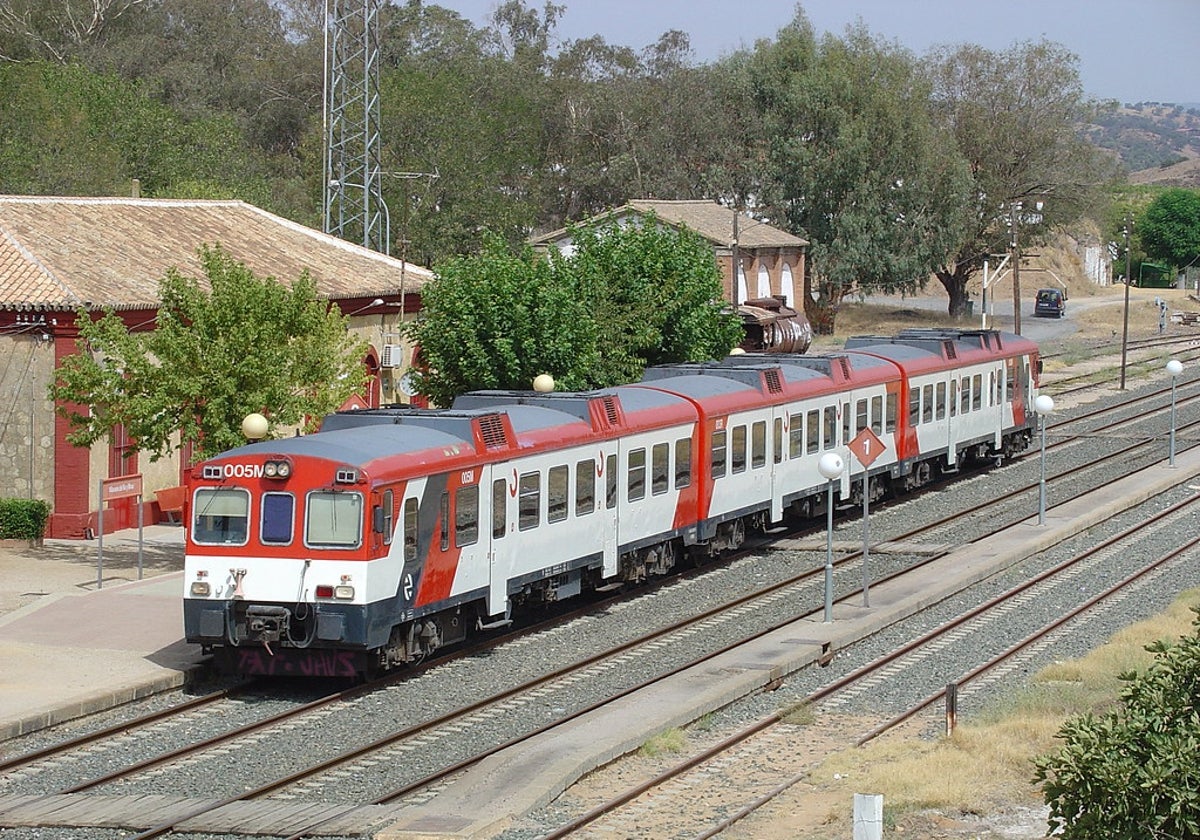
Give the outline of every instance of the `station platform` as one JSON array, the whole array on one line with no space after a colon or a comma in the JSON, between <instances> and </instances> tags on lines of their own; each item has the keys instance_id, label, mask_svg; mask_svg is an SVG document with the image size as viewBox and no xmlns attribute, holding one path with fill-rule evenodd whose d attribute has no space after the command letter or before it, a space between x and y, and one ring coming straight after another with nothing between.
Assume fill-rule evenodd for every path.
<instances>
[{"instance_id":1,"label":"station platform","mask_svg":"<svg viewBox=\"0 0 1200 840\"><path fill-rule=\"evenodd\" d=\"M759 640L755 646L710 661L526 743L501 752L467 770L430 802L408 810L403 818L378 838L478 838L491 836L520 815L543 806L586 773L638 747L656 733L694 721L946 596L1163 492L1200 476L1200 448L1177 455L1175 469L1163 462L1047 511L1045 525L1038 525L1036 515L1002 533L966 546L926 567L919 579L872 584L870 609L851 603L836 604L832 622L824 622L821 610ZM142 535L149 573L142 580L135 579L136 530L106 536L107 570L99 588L95 541L18 550L0 547L0 580L12 587L11 569L19 568L23 574L52 578L50 566L67 565L63 584L25 593L37 597L0 615L0 756L6 739L187 683L204 661L198 647L182 642L182 593L183 530L177 526L149 526Z\"/></svg>"}]
</instances>

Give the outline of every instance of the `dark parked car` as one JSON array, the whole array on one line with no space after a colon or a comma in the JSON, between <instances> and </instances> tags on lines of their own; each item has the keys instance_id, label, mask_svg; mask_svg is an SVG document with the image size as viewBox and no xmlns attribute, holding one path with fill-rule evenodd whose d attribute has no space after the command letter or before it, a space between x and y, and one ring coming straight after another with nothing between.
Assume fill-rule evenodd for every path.
<instances>
[{"instance_id":1,"label":"dark parked car","mask_svg":"<svg viewBox=\"0 0 1200 840\"><path fill-rule=\"evenodd\" d=\"M1065 316L1065 312L1067 297L1066 292L1058 289L1040 289L1037 293L1035 302L1034 315L1042 317L1054 317L1061 318Z\"/></svg>"}]
</instances>

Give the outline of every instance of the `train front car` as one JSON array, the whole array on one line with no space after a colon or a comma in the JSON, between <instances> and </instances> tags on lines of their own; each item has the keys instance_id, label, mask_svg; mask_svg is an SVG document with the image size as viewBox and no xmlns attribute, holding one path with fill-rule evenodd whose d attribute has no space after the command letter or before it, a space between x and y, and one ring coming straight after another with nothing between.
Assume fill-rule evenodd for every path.
<instances>
[{"instance_id":1,"label":"train front car","mask_svg":"<svg viewBox=\"0 0 1200 840\"><path fill-rule=\"evenodd\" d=\"M414 546L392 538L395 514L380 501L396 492L423 492L416 465L435 456L444 472L453 474L457 461L469 463L475 449L473 442L431 430L413 430L382 424L251 444L228 451L193 468L189 483L184 588L185 639L212 652L221 671L244 674L353 677L376 670L399 615L416 631L445 635L444 621L419 623L415 602L421 579L409 575Z\"/></svg>"}]
</instances>

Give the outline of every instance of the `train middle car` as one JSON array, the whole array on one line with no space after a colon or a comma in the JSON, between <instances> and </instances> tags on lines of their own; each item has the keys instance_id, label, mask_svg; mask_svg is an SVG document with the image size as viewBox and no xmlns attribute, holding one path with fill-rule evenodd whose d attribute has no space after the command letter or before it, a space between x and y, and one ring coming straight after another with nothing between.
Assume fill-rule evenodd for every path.
<instances>
[{"instance_id":1,"label":"train middle car","mask_svg":"<svg viewBox=\"0 0 1200 840\"><path fill-rule=\"evenodd\" d=\"M664 574L681 561L739 547L748 532L822 511L827 484L816 468L821 454L836 450L849 466L837 486L841 499L913 489L969 460L996 459L1023 450L1031 440L1039 364L1037 346L1014 334L979 330L912 330L894 336L853 338L842 352L823 355L741 354L716 362L650 368L639 383L581 393L471 392L443 411L402 406L337 413L326 418L319 433L245 445L198 464L189 477L184 593L185 638L214 652L224 669L246 674L357 675L412 662L475 631L507 625L515 611ZM867 471L846 448L866 428L884 445Z\"/></svg>"}]
</instances>

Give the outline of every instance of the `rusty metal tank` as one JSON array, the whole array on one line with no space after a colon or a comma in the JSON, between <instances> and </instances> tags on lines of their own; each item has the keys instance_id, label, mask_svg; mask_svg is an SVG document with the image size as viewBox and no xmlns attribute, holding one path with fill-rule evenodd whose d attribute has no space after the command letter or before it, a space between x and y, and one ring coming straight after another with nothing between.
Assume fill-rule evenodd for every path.
<instances>
[{"instance_id":1,"label":"rusty metal tank","mask_svg":"<svg viewBox=\"0 0 1200 840\"><path fill-rule=\"evenodd\" d=\"M739 347L747 352L805 353L812 342L813 332L811 325L804 314L788 306L784 295L750 299L738 306L738 313L741 318L746 335Z\"/></svg>"}]
</instances>

